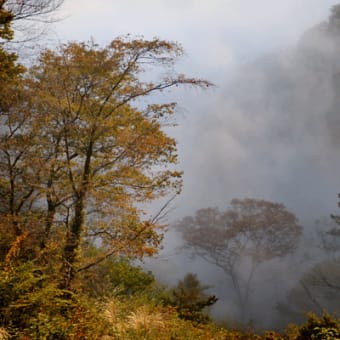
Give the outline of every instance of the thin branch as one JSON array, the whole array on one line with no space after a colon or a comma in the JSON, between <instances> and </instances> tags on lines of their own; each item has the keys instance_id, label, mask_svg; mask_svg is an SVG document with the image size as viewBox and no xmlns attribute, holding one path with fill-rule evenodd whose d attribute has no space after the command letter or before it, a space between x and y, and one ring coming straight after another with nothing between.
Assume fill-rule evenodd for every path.
<instances>
[{"instance_id":1,"label":"thin branch","mask_svg":"<svg viewBox=\"0 0 340 340\"><path fill-rule=\"evenodd\" d=\"M167 200L167 201L159 210L156 214L151 220L152 225L153 224L157 223L161 220L165 218L169 212L169 210L166 210L174 199L176 198L177 194L174 194L171 198Z\"/></svg>"},{"instance_id":2,"label":"thin branch","mask_svg":"<svg viewBox=\"0 0 340 340\"><path fill-rule=\"evenodd\" d=\"M323 308L313 295L307 286L302 279L300 282L308 297L319 310L320 314L321 313L323 312Z\"/></svg>"}]
</instances>

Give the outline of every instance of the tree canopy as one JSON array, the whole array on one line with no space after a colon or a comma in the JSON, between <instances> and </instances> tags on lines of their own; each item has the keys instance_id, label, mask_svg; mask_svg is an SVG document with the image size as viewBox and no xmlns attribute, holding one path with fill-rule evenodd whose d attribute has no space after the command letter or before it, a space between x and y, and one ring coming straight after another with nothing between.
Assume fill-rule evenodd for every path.
<instances>
[{"instance_id":1,"label":"tree canopy","mask_svg":"<svg viewBox=\"0 0 340 340\"><path fill-rule=\"evenodd\" d=\"M245 308L249 297L250 283L257 267L264 261L282 257L293 251L297 245L302 229L294 215L286 209L284 205L263 200L246 198L242 200L237 199L231 200L230 207L223 211L218 208L207 208L198 210L194 216L183 217L175 226L182 234L187 246L192 250L194 254L219 267L225 272L232 281L241 311L241 317L244 317Z\"/></svg>"},{"instance_id":2,"label":"tree canopy","mask_svg":"<svg viewBox=\"0 0 340 340\"><path fill-rule=\"evenodd\" d=\"M181 173L172 166L177 163L176 141L164 132L163 127L176 109L176 103L160 104L149 102L144 106L141 100L154 93L179 85L206 87L212 85L207 81L187 77L183 75L167 76L156 82L141 80L141 75L155 66L170 67L183 51L178 44L156 39L149 41L141 39L118 38L112 41L109 46L102 48L94 43L71 43L63 45L57 50L47 50L42 53L38 64L30 68L29 72L22 82L22 94L25 99L2 114L4 126L1 134L2 208L7 216L13 217L13 231L17 238L26 231L40 240L40 249L48 249L50 242L54 243L56 232L62 239L57 245L63 259L63 287L68 287L76 272L89 267L101 259L97 259L92 263L78 263L79 253L86 242L99 242L108 251L104 257L112 255L141 256L153 253L158 248L161 236L158 232L160 226L151 219L143 219L142 206L173 191L177 194L181 188Z\"/></svg>"}]
</instances>

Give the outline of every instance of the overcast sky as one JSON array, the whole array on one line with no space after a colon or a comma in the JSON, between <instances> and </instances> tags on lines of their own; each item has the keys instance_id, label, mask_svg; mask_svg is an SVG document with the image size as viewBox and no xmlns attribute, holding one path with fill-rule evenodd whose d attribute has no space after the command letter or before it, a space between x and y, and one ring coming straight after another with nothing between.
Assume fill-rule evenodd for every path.
<instances>
[{"instance_id":1,"label":"overcast sky","mask_svg":"<svg viewBox=\"0 0 340 340\"><path fill-rule=\"evenodd\" d=\"M314 167L315 151L309 151L310 140L318 140L309 134L298 146L280 142L271 134L278 130L274 122L282 115L282 109L275 106L262 114L262 107L245 108L245 102L254 100L254 92L260 89L249 87L249 83L262 84L261 77L268 78L268 74L263 75L255 68L243 67L267 55L284 52L296 45L304 31L327 19L332 6L338 4L338 0L208 0L100 0L94 1L66 0L59 15L66 18L55 25L56 35L60 41L93 39L104 45L117 36L130 33L137 36L142 35L146 38L158 37L169 40L174 40L182 44L186 53L177 68L188 75L209 79L218 86L215 90L205 92L195 91L176 92L173 99L178 100L180 108L178 119L179 126L174 133L179 142L180 168L185 171L183 195L176 201L177 214L182 215L204 206L226 205L233 197L251 196L281 201L291 208L301 205L305 212L321 204L326 210L336 206L336 193L340 187L340 183L333 184L332 170ZM289 135L290 124L289 120L294 118L294 109L279 130L280 135ZM303 134L304 119L300 119L300 123L294 123L296 134ZM230 100L230 89L240 88L234 95L240 97L237 101ZM296 103L307 116L309 110L307 103ZM323 142L318 146L311 146L311 150L325 150ZM236 71L238 82L232 82ZM244 72L247 77L240 79L240 73ZM290 70L293 76L296 70L291 66ZM328 104L323 96L324 109ZM310 190L309 194L302 194L306 189ZM333 201L333 205L324 204ZM298 88L304 93L304 88Z\"/></svg>"},{"instance_id":2,"label":"overcast sky","mask_svg":"<svg viewBox=\"0 0 340 340\"><path fill-rule=\"evenodd\" d=\"M263 0L169 0L99 0L93 1L85 0L65 0L61 15L67 18L57 25L57 32L61 40L86 40L93 36L98 42L106 43L118 35L130 33L134 35L142 35L148 38L156 37L180 42L184 47L192 64L199 70L209 73L209 69L223 68L232 61L238 62L252 59L253 57L271 50L284 47L296 42L301 32L326 18L332 5L337 4L336 0L287 0L283 1Z\"/></svg>"}]
</instances>

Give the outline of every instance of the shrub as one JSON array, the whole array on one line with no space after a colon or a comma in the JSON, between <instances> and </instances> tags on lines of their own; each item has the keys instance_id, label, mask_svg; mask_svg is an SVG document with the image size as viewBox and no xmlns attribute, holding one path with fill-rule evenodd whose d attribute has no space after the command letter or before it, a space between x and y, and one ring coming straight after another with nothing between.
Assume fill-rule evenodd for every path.
<instances>
[{"instance_id":1,"label":"shrub","mask_svg":"<svg viewBox=\"0 0 340 340\"><path fill-rule=\"evenodd\" d=\"M309 314L307 322L303 325L297 329L297 333L295 337L294 334L290 334L290 338L295 340L331 340L340 339L340 320L333 317L328 314L324 314L322 317L318 318L314 313Z\"/></svg>"}]
</instances>

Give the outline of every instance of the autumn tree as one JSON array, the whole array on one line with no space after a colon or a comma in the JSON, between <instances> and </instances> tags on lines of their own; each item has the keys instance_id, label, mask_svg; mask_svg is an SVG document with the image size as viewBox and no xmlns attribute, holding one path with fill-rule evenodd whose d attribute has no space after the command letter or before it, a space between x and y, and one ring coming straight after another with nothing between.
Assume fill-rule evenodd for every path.
<instances>
[{"instance_id":1,"label":"autumn tree","mask_svg":"<svg viewBox=\"0 0 340 340\"><path fill-rule=\"evenodd\" d=\"M17 21L40 19L56 10L61 4L62 0L45 0L33 1L29 0L19 1L4 0L0 2L0 86L1 90L0 103L0 122L1 126L0 135L0 212L1 216L0 227L2 232L1 243L1 255L6 253L15 237L22 237L22 229L19 222L30 219L26 213L23 219L20 213L28 210L32 211L32 204L38 200L37 189L37 176L33 176L32 170L31 153L34 143L32 137L32 116L30 110L30 96L24 76L25 68L17 62L18 58L17 54L8 50L7 42L13 41L15 30L12 25ZM7 227L9 223L13 228Z\"/></svg>"},{"instance_id":2,"label":"autumn tree","mask_svg":"<svg viewBox=\"0 0 340 340\"><path fill-rule=\"evenodd\" d=\"M263 262L282 257L293 251L297 244L302 229L298 224L296 217L286 209L284 205L263 200L246 198L242 200L236 199L232 200L229 208L223 211L217 208L199 209L194 216L185 217L176 224L177 229L181 232L188 248L192 250L194 254L222 269L227 276L231 279L240 309L240 316L244 322L246 309L249 298L251 283L257 268Z\"/></svg>"},{"instance_id":3,"label":"autumn tree","mask_svg":"<svg viewBox=\"0 0 340 340\"><path fill-rule=\"evenodd\" d=\"M17 142L20 137L17 133L17 127L23 123L25 114L22 110L17 110L19 106L24 106L24 97L22 89L22 76L25 70L23 66L17 63L17 54L7 51L3 43L12 39L14 33L11 26L13 19L13 14L4 7L3 1L0 5L0 84L1 91L0 102L0 206L0 230L1 234L0 249L0 260L2 260L9 249L11 244L15 238L21 236L15 221L20 206L15 196L16 189L15 188L19 175L17 165L21 156L21 151L25 147L21 140L21 147L17 148ZM8 223L12 224L14 228L8 228Z\"/></svg>"},{"instance_id":4,"label":"autumn tree","mask_svg":"<svg viewBox=\"0 0 340 340\"><path fill-rule=\"evenodd\" d=\"M161 237L157 230L159 225L149 218L143 218L143 205L164 196L173 191L177 193L181 190L181 173L172 166L177 163L176 141L164 132L163 126L171 124L171 117L176 108L176 103L154 103L147 99L149 95L182 85L205 87L211 86L209 82L180 75L167 75L155 82L141 79L144 73L160 66L170 69L183 50L178 44L157 39L149 41L141 39L117 38L108 46L103 48L93 43L71 43L63 45L56 51L47 50L42 53L39 63L31 68L26 81L34 99L30 111L29 126L23 131L23 135L29 135L34 154L30 154L31 164L28 168L35 172L34 191L39 199L36 208L42 210L45 222L42 244L43 249L53 239L51 233L57 230L65 233L65 241L61 242L63 263L62 267L63 287L68 288L76 273L86 269L110 255L141 256L147 253L152 254L159 245ZM88 242L96 242L107 250L106 255L92 262L79 264L80 249Z\"/></svg>"},{"instance_id":5,"label":"autumn tree","mask_svg":"<svg viewBox=\"0 0 340 340\"><path fill-rule=\"evenodd\" d=\"M2 90L0 100L0 110L3 111L4 109L4 103L7 96L6 90L8 83L17 79L17 78L24 70L22 66L16 64L17 58L17 54L9 52L4 48L4 43L12 40L14 36L14 32L12 28L12 24L14 19L14 14L4 6L5 2L3 0L0 4L0 86Z\"/></svg>"}]
</instances>

